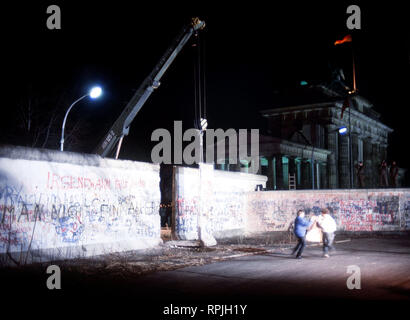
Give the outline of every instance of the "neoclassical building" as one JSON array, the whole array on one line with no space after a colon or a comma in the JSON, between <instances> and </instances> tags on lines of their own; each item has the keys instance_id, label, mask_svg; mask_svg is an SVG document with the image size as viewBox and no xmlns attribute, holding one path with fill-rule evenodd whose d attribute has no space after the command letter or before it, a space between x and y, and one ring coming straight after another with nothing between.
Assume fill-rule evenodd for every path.
<instances>
[{"instance_id":1,"label":"neoclassical building","mask_svg":"<svg viewBox=\"0 0 410 320\"><path fill-rule=\"evenodd\" d=\"M379 187L379 166L382 160L387 157L388 136L393 130L379 120L380 116L374 109L372 103L358 93L350 96L350 108L343 108L346 97L345 93L335 90L331 86L318 85L303 89L316 93L310 96L320 97L317 102L311 101L306 104L282 105L261 111L261 116L267 120L267 134L260 135L259 144L260 165L257 173L268 176L267 190L289 189L289 178L294 176L297 189L357 188L358 184L356 172L356 167L359 161L363 161L365 173L365 188ZM229 165L229 158L225 163L216 167L223 170L248 171L246 160L236 165ZM344 136L338 132L341 127L347 127Z\"/></svg>"}]
</instances>

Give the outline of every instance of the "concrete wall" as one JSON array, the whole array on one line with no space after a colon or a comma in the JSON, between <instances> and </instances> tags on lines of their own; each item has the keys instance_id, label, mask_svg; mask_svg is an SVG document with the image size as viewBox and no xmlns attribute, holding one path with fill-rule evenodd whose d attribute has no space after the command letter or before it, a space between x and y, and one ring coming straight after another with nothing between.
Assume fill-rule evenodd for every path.
<instances>
[{"instance_id":1,"label":"concrete wall","mask_svg":"<svg viewBox=\"0 0 410 320\"><path fill-rule=\"evenodd\" d=\"M181 239L188 240L198 239L198 222L203 229L204 233L211 234L216 238L226 237L231 235L242 234L245 232L246 224L246 192L255 191L256 185L261 184L266 187L267 178L264 176L245 173L221 171L222 170L214 170L212 165L203 164L201 170L197 169L180 167L175 167L174 178L174 199L175 235Z\"/></svg>"},{"instance_id":2,"label":"concrete wall","mask_svg":"<svg viewBox=\"0 0 410 320\"><path fill-rule=\"evenodd\" d=\"M26 262L73 258L122 251L148 248L161 243L159 208L160 199L159 178L159 166L146 163L105 159L94 155L82 155L73 153L17 147L0 147L0 262ZM266 186L267 177L252 174L214 170L212 166L205 164L199 169L174 167L173 199L174 203L174 233L181 239L191 240L198 239L199 234L207 234L217 238L288 230L298 209L303 209L308 213L319 214L320 208L328 207L337 222L339 231L391 231L410 230L410 189L340 190L311 190L254 192L256 185Z\"/></svg>"},{"instance_id":3,"label":"concrete wall","mask_svg":"<svg viewBox=\"0 0 410 320\"><path fill-rule=\"evenodd\" d=\"M362 189L358 190L317 190L250 192L247 196L247 233L254 233L274 231L286 231L294 220L297 210L301 209L310 214L320 214L320 209L324 207L328 208L331 214L336 220L339 231L395 231L410 230L410 189Z\"/></svg>"},{"instance_id":4,"label":"concrete wall","mask_svg":"<svg viewBox=\"0 0 410 320\"><path fill-rule=\"evenodd\" d=\"M337 222L338 231L355 232L398 231L410 230L410 189L386 189L330 190L254 191L256 184L266 184L266 177L244 173L230 172L209 169L201 175L199 169L177 168L175 175L175 197L176 205L175 209L176 235L183 239L198 239L198 223L216 238L225 238L233 236L258 234L276 231L280 232L288 231L294 220L297 210L302 209L308 214L320 214L321 208L326 207Z\"/></svg>"},{"instance_id":5,"label":"concrete wall","mask_svg":"<svg viewBox=\"0 0 410 320\"><path fill-rule=\"evenodd\" d=\"M145 163L105 159L94 155L82 155L73 153L17 147L0 147L0 254L3 262L12 260L24 262L43 260L72 258L128 250L148 248L160 243L160 219L158 211L160 199L159 180L159 166Z\"/></svg>"}]
</instances>

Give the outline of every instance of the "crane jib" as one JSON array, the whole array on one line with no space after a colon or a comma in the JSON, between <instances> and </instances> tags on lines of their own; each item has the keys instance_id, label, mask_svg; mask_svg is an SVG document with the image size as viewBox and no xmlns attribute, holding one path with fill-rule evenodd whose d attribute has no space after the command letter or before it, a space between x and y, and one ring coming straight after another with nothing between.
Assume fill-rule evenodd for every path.
<instances>
[{"instance_id":1,"label":"crane jib","mask_svg":"<svg viewBox=\"0 0 410 320\"><path fill-rule=\"evenodd\" d=\"M119 117L115 122L111 128L97 148L96 153L104 157L108 155L113 149L115 145L123 136L128 135L130 125L139 111L152 93L160 84L160 80L163 75L195 31L204 28L205 23L197 18L194 18L189 26L184 27L161 58L152 71L145 79L129 102L128 103ZM118 155L119 150L117 150Z\"/></svg>"}]
</instances>

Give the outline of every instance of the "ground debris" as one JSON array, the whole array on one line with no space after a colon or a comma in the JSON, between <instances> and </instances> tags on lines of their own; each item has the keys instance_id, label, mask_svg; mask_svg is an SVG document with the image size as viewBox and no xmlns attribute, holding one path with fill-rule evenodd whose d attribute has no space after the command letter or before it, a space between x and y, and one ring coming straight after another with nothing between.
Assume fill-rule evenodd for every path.
<instances>
[{"instance_id":1,"label":"ground debris","mask_svg":"<svg viewBox=\"0 0 410 320\"><path fill-rule=\"evenodd\" d=\"M266 252L266 248L259 245L248 244L245 246L242 244L228 244L211 247L205 247L195 246L194 242L182 242L183 246L175 246L175 243L161 245L156 248L147 250L131 251L116 253L112 253L94 257L52 262L58 265L63 269L71 273L80 274L87 276L94 276L98 278L111 276L128 277L134 277L158 271L169 271L190 266L197 266L220 261L243 255L263 253ZM192 246L184 246L188 243Z\"/></svg>"},{"instance_id":2,"label":"ground debris","mask_svg":"<svg viewBox=\"0 0 410 320\"><path fill-rule=\"evenodd\" d=\"M266 249L259 248L245 247L242 247L233 249L234 251L247 252L258 253L262 253L267 252Z\"/></svg>"}]
</instances>

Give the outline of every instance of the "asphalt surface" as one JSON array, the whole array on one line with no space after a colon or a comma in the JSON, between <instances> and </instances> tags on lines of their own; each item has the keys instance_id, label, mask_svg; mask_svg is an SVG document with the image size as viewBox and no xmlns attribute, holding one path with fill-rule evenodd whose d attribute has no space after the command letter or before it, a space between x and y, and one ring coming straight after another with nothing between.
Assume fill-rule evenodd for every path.
<instances>
[{"instance_id":1,"label":"asphalt surface","mask_svg":"<svg viewBox=\"0 0 410 320\"><path fill-rule=\"evenodd\" d=\"M236 258L231 260L199 266L188 267L168 272L160 272L142 277L137 281L139 285L150 287L150 292L165 292L183 300L187 297L195 297L219 296L244 297L260 299L268 296L293 297L348 299L383 300L410 299L410 241L401 239L354 239L336 244L337 250L328 258L322 258L322 248L318 246L305 248L303 259L299 260L290 255L290 250L280 250L272 249L261 255L250 255ZM355 270L360 270L360 289L347 289L347 278L353 273L347 273L348 266L355 266Z\"/></svg>"},{"instance_id":2,"label":"asphalt surface","mask_svg":"<svg viewBox=\"0 0 410 320\"><path fill-rule=\"evenodd\" d=\"M48 274L40 276L36 273L16 271L2 278L2 305L8 305L15 302L29 304L32 308L45 304L58 310L68 306L76 308L81 307L82 313L87 312L103 314L109 310L119 312L131 309L139 315L146 313L145 319L255 319L266 318L261 316L281 311L293 317L315 317L329 312L333 315L380 315L386 313L390 316L395 313L401 313L410 300L410 238L399 238L353 239L340 243L336 243L336 251L331 254L330 258L323 258L320 246L311 246L306 248L302 259L297 260L290 253L290 248L266 248L265 252L253 254L249 252L235 258L203 265L186 267L175 270L155 272L135 277L129 274L113 276L109 274L100 275L62 274L62 290L48 290L45 285ZM355 267L354 275L360 268L360 289L349 289L346 282L352 274L347 272L350 265ZM237 307L227 314L214 313L214 305L232 305ZM198 307L196 314L165 314L173 308L175 312L189 312L181 306L189 308ZM239 306L248 307L244 314L237 314Z\"/></svg>"}]
</instances>

